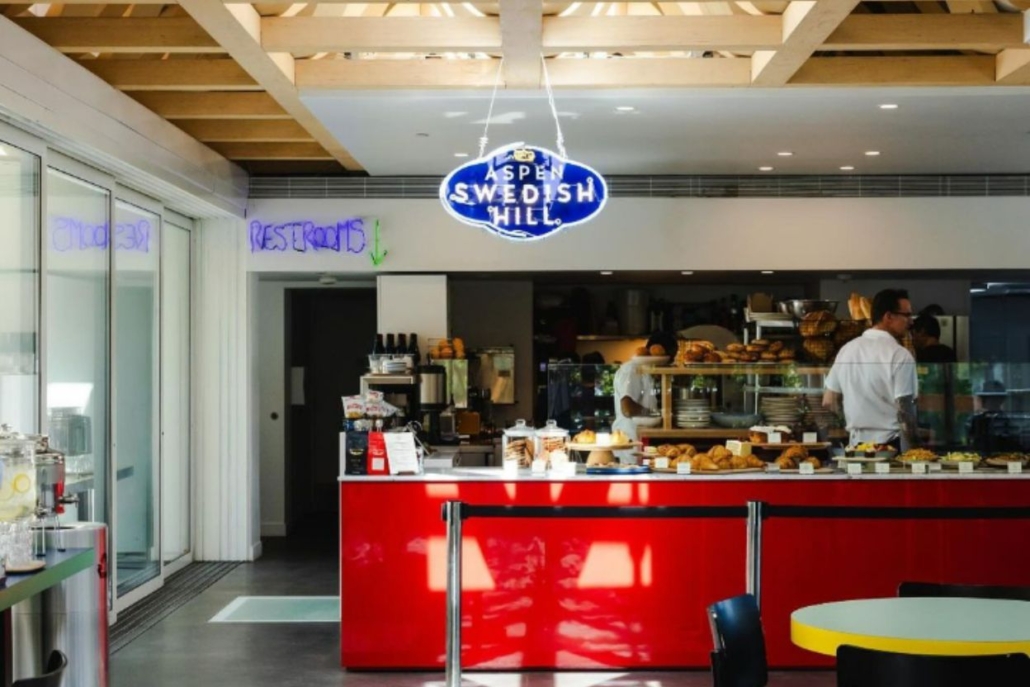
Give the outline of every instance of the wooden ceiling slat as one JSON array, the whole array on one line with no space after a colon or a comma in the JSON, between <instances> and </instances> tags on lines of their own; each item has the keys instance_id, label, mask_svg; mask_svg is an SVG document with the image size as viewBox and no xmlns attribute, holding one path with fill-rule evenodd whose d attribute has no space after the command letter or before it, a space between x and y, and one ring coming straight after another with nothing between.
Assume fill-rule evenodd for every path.
<instances>
[{"instance_id":1,"label":"wooden ceiling slat","mask_svg":"<svg viewBox=\"0 0 1030 687\"><path fill-rule=\"evenodd\" d=\"M249 93L215 92L202 93L192 92L130 92L131 96L143 105L157 114L170 120L179 119L291 119L285 110L266 93Z\"/></svg>"},{"instance_id":2,"label":"wooden ceiling slat","mask_svg":"<svg viewBox=\"0 0 1030 687\"><path fill-rule=\"evenodd\" d=\"M245 159L256 160L332 160L333 158L322 146L315 142L299 143L262 143L243 142L239 143L211 143L207 145L230 160L241 160Z\"/></svg>"},{"instance_id":3,"label":"wooden ceiling slat","mask_svg":"<svg viewBox=\"0 0 1030 687\"><path fill-rule=\"evenodd\" d=\"M460 18L424 17L383 17L365 18L343 17L278 17L262 19L262 46L270 52L304 53L357 51L362 52L464 52L497 51L501 49L500 25L497 17L466 17Z\"/></svg>"},{"instance_id":4,"label":"wooden ceiling slat","mask_svg":"<svg viewBox=\"0 0 1030 687\"><path fill-rule=\"evenodd\" d=\"M228 91L232 90L247 91L262 90L255 80L242 69L233 59L196 59L186 63L181 60L108 59L104 60L83 60L79 63L118 89L136 91Z\"/></svg>"},{"instance_id":5,"label":"wooden ceiling slat","mask_svg":"<svg viewBox=\"0 0 1030 687\"><path fill-rule=\"evenodd\" d=\"M311 135L296 122L287 120L190 120L175 120L176 126L195 138L203 142L307 142L312 141Z\"/></svg>"},{"instance_id":6,"label":"wooden ceiling slat","mask_svg":"<svg viewBox=\"0 0 1030 687\"><path fill-rule=\"evenodd\" d=\"M986 55L955 56L917 56L819 57L808 60L794 76L788 86L849 87L960 87L989 86L995 83L995 57Z\"/></svg>"},{"instance_id":7,"label":"wooden ceiling slat","mask_svg":"<svg viewBox=\"0 0 1030 687\"><path fill-rule=\"evenodd\" d=\"M965 14L961 15L895 14L851 15L832 33L820 49L832 51L839 50L888 51L923 50L995 50L1024 47L1023 16L1019 14Z\"/></svg>"},{"instance_id":8,"label":"wooden ceiling slat","mask_svg":"<svg viewBox=\"0 0 1030 687\"><path fill-rule=\"evenodd\" d=\"M61 52L72 53L118 53L125 52L140 53L161 52L225 53L224 49L189 17L171 18L162 18L18 17L13 19L20 26Z\"/></svg>"}]
</instances>

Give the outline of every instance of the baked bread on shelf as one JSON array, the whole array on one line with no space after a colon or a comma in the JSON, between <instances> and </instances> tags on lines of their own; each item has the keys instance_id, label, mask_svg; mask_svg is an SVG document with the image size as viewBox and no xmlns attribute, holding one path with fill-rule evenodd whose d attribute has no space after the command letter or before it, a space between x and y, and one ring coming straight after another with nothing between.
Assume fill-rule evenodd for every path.
<instances>
[{"instance_id":1,"label":"baked bread on shelf","mask_svg":"<svg viewBox=\"0 0 1030 687\"><path fill-rule=\"evenodd\" d=\"M824 311L818 311L807 314L799 324L799 331L803 337L825 336L831 334L836 330L838 323L835 317L831 313Z\"/></svg>"}]
</instances>

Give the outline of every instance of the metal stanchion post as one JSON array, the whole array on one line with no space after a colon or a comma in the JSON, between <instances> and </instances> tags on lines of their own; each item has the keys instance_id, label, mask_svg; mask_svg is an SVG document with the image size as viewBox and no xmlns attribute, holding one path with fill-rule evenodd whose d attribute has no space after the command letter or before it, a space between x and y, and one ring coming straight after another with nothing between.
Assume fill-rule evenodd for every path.
<instances>
[{"instance_id":1,"label":"metal stanchion post","mask_svg":"<svg viewBox=\"0 0 1030 687\"><path fill-rule=\"evenodd\" d=\"M461 615L462 525L461 501L450 501L445 504L445 516L447 523L447 568L446 587L447 615L445 687L460 687L462 682L461 673Z\"/></svg>"},{"instance_id":2,"label":"metal stanchion post","mask_svg":"<svg viewBox=\"0 0 1030 687\"><path fill-rule=\"evenodd\" d=\"M763 502L749 501L747 505L748 511L747 521L746 564L746 590L755 597L757 603L760 607L761 595L761 556L762 548Z\"/></svg>"}]
</instances>

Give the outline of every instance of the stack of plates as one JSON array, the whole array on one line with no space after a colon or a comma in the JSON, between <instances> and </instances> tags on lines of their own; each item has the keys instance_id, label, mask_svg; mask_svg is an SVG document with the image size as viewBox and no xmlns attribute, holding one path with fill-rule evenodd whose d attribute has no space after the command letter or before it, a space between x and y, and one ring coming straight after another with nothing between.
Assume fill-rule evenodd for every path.
<instances>
[{"instance_id":1,"label":"stack of plates","mask_svg":"<svg viewBox=\"0 0 1030 687\"><path fill-rule=\"evenodd\" d=\"M802 416L801 407L798 396L766 396L761 399L761 412L767 424L782 425L793 425L798 423Z\"/></svg>"},{"instance_id":2,"label":"stack of plates","mask_svg":"<svg viewBox=\"0 0 1030 687\"><path fill-rule=\"evenodd\" d=\"M398 374L406 372L406 361L403 359L397 358L399 359L388 359L383 361L383 372L389 374Z\"/></svg>"},{"instance_id":3,"label":"stack of plates","mask_svg":"<svg viewBox=\"0 0 1030 687\"><path fill-rule=\"evenodd\" d=\"M810 395L806 397L808 409L804 416L804 423L807 425L813 425L819 427L827 427L834 426L837 421L835 414L829 409L822 406L822 395Z\"/></svg>"},{"instance_id":4,"label":"stack of plates","mask_svg":"<svg viewBox=\"0 0 1030 687\"><path fill-rule=\"evenodd\" d=\"M686 429L706 428L710 425L711 415L708 401L704 399L679 399L674 402L674 414L676 427Z\"/></svg>"}]
</instances>

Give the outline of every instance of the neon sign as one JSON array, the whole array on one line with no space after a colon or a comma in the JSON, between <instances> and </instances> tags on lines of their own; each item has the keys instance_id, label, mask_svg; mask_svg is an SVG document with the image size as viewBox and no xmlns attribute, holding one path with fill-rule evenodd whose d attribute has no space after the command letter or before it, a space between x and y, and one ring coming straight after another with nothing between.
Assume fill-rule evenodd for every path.
<instances>
[{"instance_id":1,"label":"neon sign","mask_svg":"<svg viewBox=\"0 0 1030 687\"><path fill-rule=\"evenodd\" d=\"M106 250L110 243L110 232L108 223L93 224L72 218L64 217L53 217L50 222L51 246L57 252L96 250ZM144 219L137 222L116 223L115 227L114 244L115 250L149 253L152 225Z\"/></svg>"},{"instance_id":2,"label":"neon sign","mask_svg":"<svg viewBox=\"0 0 1030 687\"><path fill-rule=\"evenodd\" d=\"M603 177L591 168L542 148L517 143L505 146L457 168L443 180L440 189L440 200L449 213L463 223L481 227L505 238L521 241L536 240L550 236L564 228L587 222L599 214L607 201L608 189Z\"/></svg>"},{"instance_id":3,"label":"neon sign","mask_svg":"<svg viewBox=\"0 0 1030 687\"><path fill-rule=\"evenodd\" d=\"M268 252L329 252L359 254L365 250L368 244L365 229L365 224L363 218L353 218L320 226L312 221L301 220L279 223L264 223L255 219L249 226L250 247L252 253Z\"/></svg>"}]
</instances>

